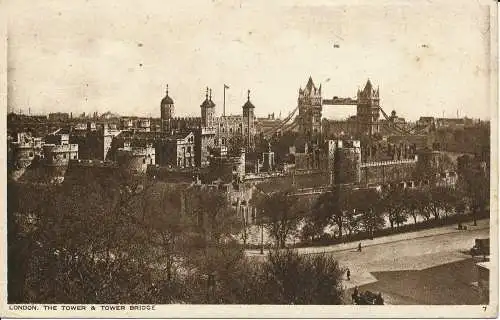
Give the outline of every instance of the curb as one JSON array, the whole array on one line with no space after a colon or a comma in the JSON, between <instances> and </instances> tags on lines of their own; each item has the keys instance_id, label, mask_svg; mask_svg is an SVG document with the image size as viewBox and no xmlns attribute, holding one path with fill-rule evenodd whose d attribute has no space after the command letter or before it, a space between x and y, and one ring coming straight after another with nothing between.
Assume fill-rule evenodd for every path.
<instances>
[{"instance_id":1,"label":"curb","mask_svg":"<svg viewBox=\"0 0 500 320\"><path fill-rule=\"evenodd\" d=\"M459 230L453 229L453 230L446 232L415 237L396 240L378 243L372 244L368 244L363 246L364 248L368 247L372 247L391 243L395 243L405 241L416 239L420 239L437 236L455 233L462 232L466 230ZM324 250L325 251L299 253L299 254L308 255L321 254L325 253L350 251L357 248L357 246L351 248ZM490 225L486 227L479 228L471 230L471 229L466 231L474 231L481 230L490 229ZM249 256L264 256L259 253L253 254L246 254ZM268 249L264 251L264 255L269 250Z\"/></svg>"},{"instance_id":2,"label":"curb","mask_svg":"<svg viewBox=\"0 0 500 320\"><path fill-rule=\"evenodd\" d=\"M441 233L429 235L420 236L411 238L402 239L373 244L370 244L363 246L364 248L387 244L391 243L395 243L405 241L416 239L421 239L426 238L443 235L455 233L462 232L462 230L452 230L452 231ZM336 249L325 251L319 252L301 253L305 255L319 254L333 252L340 252L349 251L355 249L356 249L356 247L352 247L352 248L341 249L335 250ZM474 231L488 229L491 227L487 226L489 227L478 228L473 230L467 230L470 231Z\"/></svg>"}]
</instances>

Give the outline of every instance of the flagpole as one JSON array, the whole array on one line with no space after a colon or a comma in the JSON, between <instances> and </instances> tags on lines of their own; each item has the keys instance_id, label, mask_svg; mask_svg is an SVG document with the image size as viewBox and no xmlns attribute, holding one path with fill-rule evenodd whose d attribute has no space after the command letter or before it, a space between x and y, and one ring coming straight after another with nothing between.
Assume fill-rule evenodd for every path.
<instances>
[{"instance_id":1,"label":"flagpole","mask_svg":"<svg viewBox=\"0 0 500 320\"><path fill-rule=\"evenodd\" d=\"M226 86L224 83L223 98L223 117L225 117L225 96Z\"/></svg>"}]
</instances>

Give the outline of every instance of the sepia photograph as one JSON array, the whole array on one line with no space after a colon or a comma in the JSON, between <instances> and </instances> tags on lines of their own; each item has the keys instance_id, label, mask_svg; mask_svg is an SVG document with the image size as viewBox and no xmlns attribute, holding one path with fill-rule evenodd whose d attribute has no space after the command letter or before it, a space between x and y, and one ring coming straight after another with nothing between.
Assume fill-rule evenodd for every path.
<instances>
[{"instance_id":1,"label":"sepia photograph","mask_svg":"<svg viewBox=\"0 0 500 320\"><path fill-rule=\"evenodd\" d=\"M234 317L338 317L341 311L344 317L498 317L498 18L496 1L282 1L210 0L178 1L16 0L5 4L6 110L5 114L5 209L1 258L1 315L7 317Z\"/></svg>"}]
</instances>

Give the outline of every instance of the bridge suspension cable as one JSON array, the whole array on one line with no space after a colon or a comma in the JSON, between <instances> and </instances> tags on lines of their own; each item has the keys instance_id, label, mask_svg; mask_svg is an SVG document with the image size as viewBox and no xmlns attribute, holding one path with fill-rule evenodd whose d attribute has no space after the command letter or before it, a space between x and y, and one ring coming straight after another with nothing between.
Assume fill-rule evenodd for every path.
<instances>
[{"instance_id":1,"label":"bridge suspension cable","mask_svg":"<svg viewBox=\"0 0 500 320\"><path fill-rule=\"evenodd\" d=\"M272 135L273 134L287 125L287 124L293 117L299 108L298 106L293 110L281 121L275 126L272 128L262 133L266 136ZM289 125L293 125L294 122L296 122L295 120Z\"/></svg>"},{"instance_id":2,"label":"bridge suspension cable","mask_svg":"<svg viewBox=\"0 0 500 320\"><path fill-rule=\"evenodd\" d=\"M408 129L401 127L397 124L396 123L391 123L391 118L387 114L379 105L379 109L386 120L390 123L392 124L389 125L401 133L407 135L416 135L422 132L426 129L428 128L428 126L418 129L417 126L416 126L412 128Z\"/></svg>"}]
</instances>

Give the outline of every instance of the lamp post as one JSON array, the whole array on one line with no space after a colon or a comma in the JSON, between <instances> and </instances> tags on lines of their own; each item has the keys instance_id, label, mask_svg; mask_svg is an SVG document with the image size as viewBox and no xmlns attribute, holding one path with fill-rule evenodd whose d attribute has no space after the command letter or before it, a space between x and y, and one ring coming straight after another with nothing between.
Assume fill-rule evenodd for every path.
<instances>
[{"instance_id":1,"label":"lamp post","mask_svg":"<svg viewBox=\"0 0 500 320\"><path fill-rule=\"evenodd\" d=\"M261 224L260 222L261 226L260 225L261 229L261 240L260 253L261 255L265 252L263 252L264 247L263 238L263 216L261 212L260 216Z\"/></svg>"}]
</instances>

